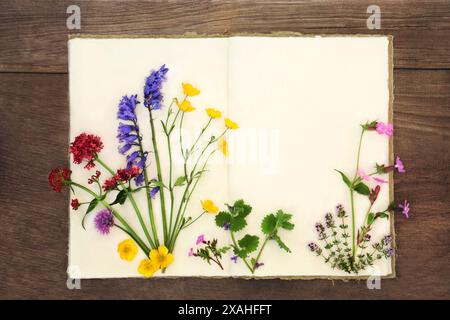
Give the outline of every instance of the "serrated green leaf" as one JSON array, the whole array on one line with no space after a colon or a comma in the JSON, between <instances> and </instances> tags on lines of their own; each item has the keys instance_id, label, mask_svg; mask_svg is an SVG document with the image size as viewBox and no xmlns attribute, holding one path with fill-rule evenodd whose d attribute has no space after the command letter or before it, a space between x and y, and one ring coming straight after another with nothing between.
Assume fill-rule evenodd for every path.
<instances>
[{"instance_id":1,"label":"serrated green leaf","mask_svg":"<svg viewBox=\"0 0 450 320\"><path fill-rule=\"evenodd\" d=\"M174 186L180 186L184 185L186 181L186 177L185 176L181 176L177 178L175 182Z\"/></svg>"},{"instance_id":2,"label":"serrated green leaf","mask_svg":"<svg viewBox=\"0 0 450 320\"><path fill-rule=\"evenodd\" d=\"M369 190L368 186L361 182L362 183L358 183L353 189L360 194L365 195L367 195L366 196L370 194L370 188Z\"/></svg>"},{"instance_id":3,"label":"serrated green leaf","mask_svg":"<svg viewBox=\"0 0 450 320\"><path fill-rule=\"evenodd\" d=\"M87 216L90 212L94 210L98 203L98 202L97 198L94 198L89 204L84 216L83 215L82 224L83 229L85 229L85 220Z\"/></svg>"},{"instance_id":4,"label":"serrated green leaf","mask_svg":"<svg viewBox=\"0 0 450 320\"><path fill-rule=\"evenodd\" d=\"M275 235L270 238L275 241L276 241L276 242L281 249L285 250L285 251L290 253L291 251L287 246L280 238L278 235Z\"/></svg>"},{"instance_id":5,"label":"serrated green leaf","mask_svg":"<svg viewBox=\"0 0 450 320\"><path fill-rule=\"evenodd\" d=\"M342 179L346 185L347 185L350 189L352 184L349 178L342 172L338 170L335 169L335 171L336 171L341 174Z\"/></svg>"},{"instance_id":6,"label":"serrated green leaf","mask_svg":"<svg viewBox=\"0 0 450 320\"><path fill-rule=\"evenodd\" d=\"M111 206L117 204L121 204L122 206L125 202L127 198L127 192L125 190L121 190L117 195L115 201L110 204Z\"/></svg>"},{"instance_id":7,"label":"serrated green leaf","mask_svg":"<svg viewBox=\"0 0 450 320\"><path fill-rule=\"evenodd\" d=\"M263 233L268 235L273 233L276 229L277 223L277 219L274 214L270 214L266 216L265 217L261 224L261 230Z\"/></svg>"},{"instance_id":8,"label":"serrated green leaf","mask_svg":"<svg viewBox=\"0 0 450 320\"><path fill-rule=\"evenodd\" d=\"M235 232L237 232L243 229L244 229L247 224L244 218L238 217L232 217L230 223L230 231Z\"/></svg>"},{"instance_id":9,"label":"serrated green leaf","mask_svg":"<svg viewBox=\"0 0 450 320\"><path fill-rule=\"evenodd\" d=\"M293 230L295 226L294 224L287 221L285 222L283 222L281 226L281 228L288 230Z\"/></svg>"},{"instance_id":10,"label":"serrated green leaf","mask_svg":"<svg viewBox=\"0 0 450 320\"><path fill-rule=\"evenodd\" d=\"M221 228L227 223L230 223L231 221L231 215L227 212L222 211L217 214L215 218L216 225Z\"/></svg>"},{"instance_id":11,"label":"serrated green leaf","mask_svg":"<svg viewBox=\"0 0 450 320\"><path fill-rule=\"evenodd\" d=\"M245 251L247 254L253 252L257 250L259 243L259 238L260 237L247 234L243 238L238 241L238 245L240 246L241 250L245 250Z\"/></svg>"},{"instance_id":12,"label":"serrated green leaf","mask_svg":"<svg viewBox=\"0 0 450 320\"><path fill-rule=\"evenodd\" d=\"M236 201L235 202L232 208L232 215L236 217L244 218L249 215L252 209L252 207L244 202L245 201L241 199Z\"/></svg>"}]
</instances>

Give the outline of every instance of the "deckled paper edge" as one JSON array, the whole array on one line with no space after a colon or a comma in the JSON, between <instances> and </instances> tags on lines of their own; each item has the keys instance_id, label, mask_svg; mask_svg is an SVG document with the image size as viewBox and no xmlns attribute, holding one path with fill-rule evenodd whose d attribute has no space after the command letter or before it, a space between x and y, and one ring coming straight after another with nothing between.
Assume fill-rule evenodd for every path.
<instances>
[{"instance_id":1,"label":"deckled paper edge","mask_svg":"<svg viewBox=\"0 0 450 320\"><path fill-rule=\"evenodd\" d=\"M147 39L169 38L171 39L184 38L217 38L246 37L327 37L386 37L388 41L388 85L389 95L388 122L393 124L393 109L394 95L393 70L394 66L393 61L393 35L389 35L377 34L373 35L365 34L307 34L287 31L283 32L259 33L203 34L190 32L183 34L159 34L147 35L125 34L112 35L104 34L68 34L68 45L71 39ZM240 279L249 280L253 279L260 280L272 279L289 280L340 280L347 282L350 280L366 280L373 275L357 276L259 276L255 275L249 276L229 276L157 276L152 279L183 279L188 278L211 279ZM396 253L391 258L391 273L386 275L380 276L381 279L392 279L396 278ZM391 204L394 200L394 177L393 172L389 172L389 200ZM394 249L396 249L396 235L395 231L394 214L390 218L390 224L391 234L393 238ZM394 159L393 140L393 136L389 141L389 162L393 163ZM134 279L134 277L100 278L80 278L85 279ZM68 88L69 106L70 106L70 73L69 75L69 84ZM70 244L70 206L69 208L69 246ZM69 144L70 142L70 120L69 122ZM68 267L71 265L68 259ZM69 120L70 118L70 107L69 108ZM68 55L68 65L70 60ZM69 193L69 203L70 201L70 191Z\"/></svg>"}]
</instances>

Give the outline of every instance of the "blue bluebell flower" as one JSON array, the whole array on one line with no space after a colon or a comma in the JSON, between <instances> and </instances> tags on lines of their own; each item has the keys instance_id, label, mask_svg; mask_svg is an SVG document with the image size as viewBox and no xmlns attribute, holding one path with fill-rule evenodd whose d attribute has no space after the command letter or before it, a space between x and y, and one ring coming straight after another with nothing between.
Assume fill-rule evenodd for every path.
<instances>
[{"instance_id":1,"label":"blue bluebell flower","mask_svg":"<svg viewBox=\"0 0 450 320\"><path fill-rule=\"evenodd\" d=\"M139 140L141 139L135 111L137 105L140 103L137 98L137 95L133 95L129 96L124 96L119 103L117 115L118 119L130 122L128 123L124 123L120 122L118 128L118 133L117 137L119 141L119 152L124 155L134 148L138 147L139 150L134 149L131 153L127 155L127 169L136 166L141 169L141 173L134 179L137 186L142 185L144 178L142 171L145 167L147 157L147 153L141 153L139 146Z\"/></svg>"},{"instance_id":2,"label":"blue bluebell flower","mask_svg":"<svg viewBox=\"0 0 450 320\"><path fill-rule=\"evenodd\" d=\"M169 69L163 64L157 71L153 70L150 75L146 79L144 90L144 103L145 107L155 110L161 109L162 105L161 103L163 98L161 91L162 85L166 78L166 75Z\"/></svg>"},{"instance_id":3,"label":"blue bluebell flower","mask_svg":"<svg viewBox=\"0 0 450 320\"><path fill-rule=\"evenodd\" d=\"M153 200L160 189L160 187L158 186L153 188L152 188L150 192L150 195Z\"/></svg>"}]
</instances>

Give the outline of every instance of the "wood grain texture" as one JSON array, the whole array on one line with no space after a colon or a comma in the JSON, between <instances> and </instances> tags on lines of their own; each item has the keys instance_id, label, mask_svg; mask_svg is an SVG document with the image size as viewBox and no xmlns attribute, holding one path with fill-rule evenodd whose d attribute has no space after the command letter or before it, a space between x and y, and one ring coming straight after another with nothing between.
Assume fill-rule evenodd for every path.
<instances>
[{"instance_id":1,"label":"wood grain texture","mask_svg":"<svg viewBox=\"0 0 450 320\"><path fill-rule=\"evenodd\" d=\"M53 166L68 164L67 155L68 117L67 74L0 73L0 180L5 187L0 188L0 298L60 298L102 299L106 298L179 299L211 298L216 299L279 299L324 298L381 299L422 298L450 299L450 200L449 196L450 82L450 70L396 70L394 76L395 89L394 120L396 131L394 144L396 153L401 154L407 166L407 174L397 176L395 187L396 200L407 198L412 201L412 216L409 221L401 218L396 219L398 254L396 279L382 280L382 290L368 290L364 281L334 282L323 280L302 281L221 279L157 279L146 281L139 279L97 280L81 280L81 290L67 290L66 283L68 235L67 189L62 195L51 192L47 184L47 174Z\"/></svg>"},{"instance_id":2,"label":"wood grain texture","mask_svg":"<svg viewBox=\"0 0 450 320\"><path fill-rule=\"evenodd\" d=\"M206 34L264 33L283 31L291 31L312 34L394 34L395 66L405 68L450 68L450 0L422 0L404 1L380 0L375 3L381 7L382 30L367 30L366 21L369 15L366 11L372 0L286 1L226 1L222 0L202 1L151 1L81 0L77 1L67 0L60 1L50 0L2 0L0 4L0 47L2 51L0 58L0 71L17 72L67 72L67 36L71 33L104 34L137 34L146 35L183 34L187 32ZM66 7L75 3L81 7L81 30L70 31L66 27Z\"/></svg>"}]
</instances>

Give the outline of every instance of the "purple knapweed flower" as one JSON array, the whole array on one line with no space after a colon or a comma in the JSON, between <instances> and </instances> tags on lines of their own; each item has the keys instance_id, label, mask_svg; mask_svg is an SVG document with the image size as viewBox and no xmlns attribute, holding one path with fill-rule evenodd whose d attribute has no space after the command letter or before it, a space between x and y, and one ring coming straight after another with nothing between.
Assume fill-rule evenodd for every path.
<instances>
[{"instance_id":1,"label":"purple knapweed flower","mask_svg":"<svg viewBox=\"0 0 450 320\"><path fill-rule=\"evenodd\" d=\"M99 211L98 211L95 217L94 221L96 229L102 234L104 235L109 234L110 230L114 225L114 217L112 213L109 209L104 209Z\"/></svg>"},{"instance_id":2,"label":"purple knapweed flower","mask_svg":"<svg viewBox=\"0 0 450 320\"><path fill-rule=\"evenodd\" d=\"M157 110L161 109L162 105L161 103L163 98L161 91L162 85L166 78L166 75L169 69L163 64L157 71L153 70L147 78L145 83L144 90L144 106L153 110Z\"/></svg>"}]
</instances>

